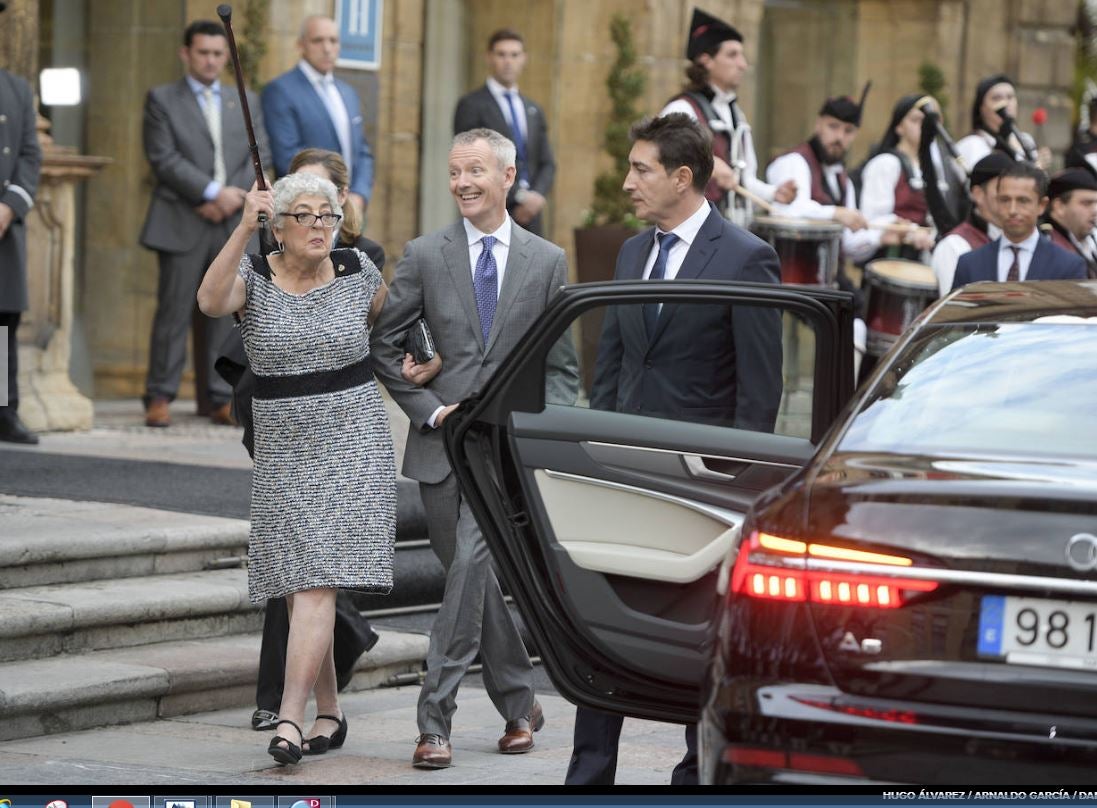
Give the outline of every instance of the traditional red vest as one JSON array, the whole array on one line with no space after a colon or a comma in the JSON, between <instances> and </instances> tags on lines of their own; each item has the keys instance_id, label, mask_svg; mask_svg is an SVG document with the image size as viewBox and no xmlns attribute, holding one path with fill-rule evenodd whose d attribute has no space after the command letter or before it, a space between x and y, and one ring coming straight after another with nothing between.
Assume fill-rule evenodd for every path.
<instances>
[{"instance_id":1,"label":"traditional red vest","mask_svg":"<svg viewBox=\"0 0 1097 808\"><path fill-rule=\"evenodd\" d=\"M894 215L921 226L928 225L928 204L923 190L916 190L911 186L904 170L902 170L895 191Z\"/></svg>"},{"instance_id":2,"label":"traditional red vest","mask_svg":"<svg viewBox=\"0 0 1097 808\"><path fill-rule=\"evenodd\" d=\"M682 93L670 100L685 100L693 108L697 121L708 130L711 136L713 155L730 164L730 153L731 135L725 131L716 131L712 129L705 111L692 93ZM728 192L720 187L714 179L710 179L705 190L705 198L721 207L726 203Z\"/></svg>"},{"instance_id":3,"label":"traditional red vest","mask_svg":"<svg viewBox=\"0 0 1097 808\"><path fill-rule=\"evenodd\" d=\"M848 187L848 177L844 169L838 176L838 180L841 198L836 200L830 195L829 186L823 173L822 167L810 143L805 142L789 152L799 155L805 159L811 173L811 199L821 205L836 206L844 206Z\"/></svg>"},{"instance_id":4,"label":"traditional red vest","mask_svg":"<svg viewBox=\"0 0 1097 808\"><path fill-rule=\"evenodd\" d=\"M957 235L962 237L969 245L974 250L990 242L990 238L988 234L974 225L969 221L965 221L948 232L945 236Z\"/></svg>"},{"instance_id":5,"label":"traditional red vest","mask_svg":"<svg viewBox=\"0 0 1097 808\"><path fill-rule=\"evenodd\" d=\"M1050 233L1050 238L1053 243L1062 248L1076 255L1082 255L1077 249L1072 241L1057 228L1053 224Z\"/></svg>"}]
</instances>

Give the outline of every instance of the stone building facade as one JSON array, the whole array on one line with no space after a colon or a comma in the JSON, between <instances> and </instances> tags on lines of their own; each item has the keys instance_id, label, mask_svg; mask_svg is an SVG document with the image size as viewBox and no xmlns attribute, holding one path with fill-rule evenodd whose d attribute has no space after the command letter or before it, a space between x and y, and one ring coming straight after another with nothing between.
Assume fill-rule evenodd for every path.
<instances>
[{"instance_id":1,"label":"stone building facade","mask_svg":"<svg viewBox=\"0 0 1097 808\"><path fill-rule=\"evenodd\" d=\"M591 197L593 177L607 162L599 147L607 112L603 82L615 55L608 35L610 16L621 11L631 19L637 49L649 77L643 108L655 113L683 82L685 30L694 4L735 24L744 34L752 69L740 97L753 127L762 163L805 138L825 95L856 92L871 77L873 87L854 157L859 159L881 134L894 99L917 88L918 65L933 62L945 76L950 130L958 137L966 132L971 93L979 77L1004 70L1019 81L1022 125L1037 105L1047 108L1050 117L1039 137L1055 150L1065 149L1070 137L1077 0L384 0L382 65L378 71L339 70L361 93L377 171L367 233L386 247L393 268L407 239L451 220L455 212L448 196L445 161L455 99L484 80L484 47L490 31L506 25L523 32L530 57L521 88L544 107L559 168L548 212L548 236L572 253L574 227L580 224ZM85 102L78 110L55 110L55 125L85 153L113 158L113 163L87 184L77 231L75 377L85 391L98 397L137 396L141 393L156 291L156 258L136 243L152 183L141 145L142 103L148 87L180 77L177 48L188 20L215 17L213 0L12 0L7 14L23 34L0 43L0 56L32 76L37 62L80 66L86 73ZM307 13L332 13L336 0L267 0L270 21L260 75L265 81L294 65L298 24ZM26 45L39 39L38 55Z\"/></svg>"}]
</instances>

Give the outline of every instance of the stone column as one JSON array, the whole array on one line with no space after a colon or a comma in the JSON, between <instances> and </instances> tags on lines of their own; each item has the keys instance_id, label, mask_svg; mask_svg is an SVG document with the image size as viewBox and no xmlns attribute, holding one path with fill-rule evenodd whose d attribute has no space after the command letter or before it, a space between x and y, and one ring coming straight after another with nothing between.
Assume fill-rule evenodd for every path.
<instances>
[{"instance_id":1,"label":"stone column","mask_svg":"<svg viewBox=\"0 0 1097 808\"><path fill-rule=\"evenodd\" d=\"M27 262L30 308L24 315L19 329L20 417L33 431L48 431L89 429L92 424L92 403L76 389L69 376L69 365L73 315L75 204L76 185L112 161L108 158L79 155L73 150L55 146L47 133L40 131L39 136L43 149L43 162L35 204L27 219ZM44 130L47 122L39 120L39 129Z\"/></svg>"},{"instance_id":2,"label":"stone column","mask_svg":"<svg viewBox=\"0 0 1097 808\"><path fill-rule=\"evenodd\" d=\"M0 29L3 33L0 37L0 66L30 82L33 88L37 84L38 28L38 0L8 0L7 11L0 13Z\"/></svg>"}]
</instances>

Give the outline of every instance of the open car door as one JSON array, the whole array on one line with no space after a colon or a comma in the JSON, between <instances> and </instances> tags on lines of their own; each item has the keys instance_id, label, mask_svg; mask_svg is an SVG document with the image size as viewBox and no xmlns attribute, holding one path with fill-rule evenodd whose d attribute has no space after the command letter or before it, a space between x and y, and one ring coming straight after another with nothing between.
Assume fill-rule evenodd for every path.
<instances>
[{"instance_id":1,"label":"open car door","mask_svg":"<svg viewBox=\"0 0 1097 808\"><path fill-rule=\"evenodd\" d=\"M564 287L480 393L465 401L445 422L445 442L462 491L481 526L504 585L515 600L555 685L568 700L596 709L673 722L695 722L714 622L747 509L756 497L805 465L853 389L852 295L828 289L690 280L600 283ZM768 309L782 322L783 388L775 433L746 431L721 422L714 408L655 416L590 408L588 398L603 371L594 359L609 317L639 317L644 304L659 304L659 317L698 318ZM561 398L560 359L569 355L579 358L579 394ZM714 347L700 338L695 350L711 352ZM707 362L707 356L682 356L679 361Z\"/></svg>"}]
</instances>

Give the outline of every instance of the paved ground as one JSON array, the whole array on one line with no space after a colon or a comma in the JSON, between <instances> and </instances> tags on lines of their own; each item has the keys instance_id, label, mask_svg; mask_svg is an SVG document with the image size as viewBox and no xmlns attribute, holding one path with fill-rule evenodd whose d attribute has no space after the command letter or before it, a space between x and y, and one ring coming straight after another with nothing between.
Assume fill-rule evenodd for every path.
<instances>
[{"instance_id":1,"label":"paved ground","mask_svg":"<svg viewBox=\"0 0 1097 808\"><path fill-rule=\"evenodd\" d=\"M323 757L307 758L301 766L281 769L264 752L270 733L258 734L249 729L250 708L226 710L86 731L65 733L0 743L0 782L8 785L67 784L120 785L138 783L177 787L210 783L266 785L306 784L443 786L462 785L538 786L562 784L570 754L574 708L551 690L541 670L540 699L546 711L546 728L536 735L537 749L526 755L501 757L494 748L504 726L475 676L461 690L453 734L455 765L446 771L418 771L409 766L416 733L415 712L418 686L387 688L351 694L342 701L351 725L346 746ZM96 403L96 427L88 433L44 435L39 451L244 469L249 464L236 429L211 426L207 420L184 414L194 409L185 401L172 408L178 425L166 430L145 429L137 401ZM669 783L670 773L683 751L681 727L627 720L619 760L618 784L657 785ZM397 446L402 448L407 421L390 409Z\"/></svg>"},{"instance_id":2,"label":"paved ground","mask_svg":"<svg viewBox=\"0 0 1097 808\"><path fill-rule=\"evenodd\" d=\"M255 733L248 728L249 709L227 710L170 719L0 743L0 782L12 785L43 784L144 784L182 788L189 784L260 785L280 786L290 784L447 786L469 785L537 786L562 784L569 759L574 708L557 695L540 695L546 716L546 727L536 735L536 749L525 755L500 756L494 749L503 725L483 689L468 687L462 690L453 729L454 765L446 770L422 771L409 766L416 733L414 714L418 686L370 690L348 696L342 702L350 723L347 743L342 749L306 759L298 766L280 767L264 752L271 733ZM683 749L681 729L657 723L627 720L619 757L618 785L665 785Z\"/></svg>"}]
</instances>

